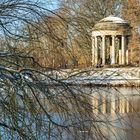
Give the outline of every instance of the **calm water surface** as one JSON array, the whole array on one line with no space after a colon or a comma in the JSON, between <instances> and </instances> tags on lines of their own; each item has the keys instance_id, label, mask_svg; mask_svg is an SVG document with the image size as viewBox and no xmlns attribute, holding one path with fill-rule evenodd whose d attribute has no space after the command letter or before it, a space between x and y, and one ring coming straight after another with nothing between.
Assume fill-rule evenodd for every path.
<instances>
[{"instance_id":1,"label":"calm water surface","mask_svg":"<svg viewBox=\"0 0 140 140\"><path fill-rule=\"evenodd\" d=\"M76 116L73 121L76 122L82 119L84 122L85 120L84 126L79 124L80 125L75 128L71 128L71 132L75 133L74 134L74 138L70 133L64 132L63 135L64 139L69 140L100 140L104 139L111 140L140 140L140 88L115 88L95 87L91 88L83 87L71 87L72 91L77 95L78 98L80 92L80 95L87 95L87 98L85 102L86 102L90 103L89 108L87 104L85 106L86 109L84 111L81 109L77 114L77 106L72 103L67 103L71 113L70 114L69 116L75 115ZM57 114L55 114L56 120L63 121L61 122L69 123L60 118L64 117L60 117L56 118ZM52 112L56 112L56 109L50 106ZM79 105L83 107L84 102L83 104ZM79 115L79 112L83 112Z\"/></svg>"},{"instance_id":2,"label":"calm water surface","mask_svg":"<svg viewBox=\"0 0 140 140\"><path fill-rule=\"evenodd\" d=\"M100 122L99 125L101 131L105 138L101 137L104 139L113 140L140 140L140 88L83 88L83 92L87 93L87 94L91 93L92 97L90 102L93 106L93 110L94 114L99 121ZM93 137L89 139L101 139L93 133ZM104 120L102 124L100 121L101 121ZM88 136L87 135L87 140L88 138ZM85 132L80 132L83 133Z\"/></svg>"},{"instance_id":3,"label":"calm water surface","mask_svg":"<svg viewBox=\"0 0 140 140\"><path fill-rule=\"evenodd\" d=\"M29 109L25 110L20 110L14 114L5 113L3 109L1 116L1 122L6 122L9 126L12 122L15 127L19 129L24 130L26 134L30 135L31 139L44 140L107 140L140 140L140 88L116 88L94 87L91 88L87 87L77 87L75 86L66 91L60 87L55 87L50 89L51 96L48 96L48 99L39 96L41 103L50 116L52 121L60 125L69 126L69 129L62 128L51 123L46 114L39 108L39 112L33 112L34 105L32 107L29 101ZM13 131L8 132L8 130L2 128L0 133L2 140L19 139L18 135ZM14 120L17 117L18 122ZM69 95L67 91L70 91ZM27 106L26 102L24 106ZM29 110L32 113L28 113ZM31 133L28 133L30 129Z\"/></svg>"}]
</instances>

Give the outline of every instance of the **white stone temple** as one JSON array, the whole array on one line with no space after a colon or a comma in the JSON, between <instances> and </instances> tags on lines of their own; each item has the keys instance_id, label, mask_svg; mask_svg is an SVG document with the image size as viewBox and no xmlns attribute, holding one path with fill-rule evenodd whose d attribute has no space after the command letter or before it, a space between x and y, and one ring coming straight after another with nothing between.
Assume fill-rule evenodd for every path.
<instances>
[{"instance_id":1,"label":"white stone temple","mask_svg":"<svg viewBox=\"0 0 140 140\"><path fill-rule=\"evenodd\" d=\"M94 27L92 33L92 64L93 66L102 65L102 66L107 65L125 65L129 63L128 46L129 37L131 34L130 27L129 23L119 17L109 16L99 21Z\"/></svg>"}]
</instances>

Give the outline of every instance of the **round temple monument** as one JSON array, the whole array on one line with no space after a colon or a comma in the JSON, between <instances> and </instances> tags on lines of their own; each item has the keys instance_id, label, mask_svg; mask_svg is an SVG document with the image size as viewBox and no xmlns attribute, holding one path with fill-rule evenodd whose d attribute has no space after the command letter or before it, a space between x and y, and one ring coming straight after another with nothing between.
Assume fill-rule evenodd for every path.
<instances>
[{"instance_id":1,"label":"round temple monument","mask_svg":"<svg viewBox=\"0 0 140 140\"><path fill-rule=\"evenodd\" d=\"M94 27L92 33L92 65L96 66L99 65L103 65L101 66L108 65L114 65L116 64L121 65L125 65L129 63L128 60L128 46L129 36L131 35L130 26L128 22L118 17L110 16L99 21Z\"/></svg>"}]
</instances>

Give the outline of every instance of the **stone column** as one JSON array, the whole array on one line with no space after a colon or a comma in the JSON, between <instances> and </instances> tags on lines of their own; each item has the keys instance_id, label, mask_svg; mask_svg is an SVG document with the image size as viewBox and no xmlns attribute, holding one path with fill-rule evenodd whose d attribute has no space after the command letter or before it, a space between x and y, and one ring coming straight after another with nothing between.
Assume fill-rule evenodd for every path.
<instances>
[{"instance_id":1,"label":"stone column","mask_svg":"<svg viewBox=\"0 0 140 140\"><path fill-rule=\"evenodd\" d=\"M96 35L95 37L95 39L94 44L95 42L94 47L95 48L94 53L95 54L94 57L95 55L94 62L95 62L94 65L97 65L98 63L98 45L96 44L98 44L97 40L98 42L97 37Z\"/></svg>"},{"instance_id":2,"label":"stone column","mask_svg":"<svg viewBox=\"0 0 140 140\"><path fill-rule=\"evenodd\" d=\"M115 36L112 36L112 43L111 56L111 64L115 64Z\"/></svg>"},{"instance_id":3,"label":"stone column","mask_svg":"<svg viewBox=\"0 0 140 140\"><path fill-rule=\"evenodd\" d=\"M102 36L102 64L105 65L105 36Z\"/></svg>"},{"instance_id":4,"label":"stone column","mask_svg":"<svg viewBox=\"0 0 140 140\"><path fill-rule=\"evenodd\" d=\"M128 55L128 48L126 51L126 64L129 64Z\"/></svg>"},{"instance_id":5,"label":"stone column","mask_svg":"<svg viewBox=\"0 0 140 140\"><path fill-rule=\"evenodd\" d=\"M122 52L122 65L126 64L125 63L125 37L123 35L121 39L122 41L121 46L122 44L121 48Z\"/></svg>"},{"instance_id":6,"label":"stone column","mask_svg":"<svg viewBox=\"0 0 140 140\"><path fill-rule=\"evenodd\" d=\"M93 35L92 38L92 67L95 63L95 39Z\"/></svg>"}]
</instances>

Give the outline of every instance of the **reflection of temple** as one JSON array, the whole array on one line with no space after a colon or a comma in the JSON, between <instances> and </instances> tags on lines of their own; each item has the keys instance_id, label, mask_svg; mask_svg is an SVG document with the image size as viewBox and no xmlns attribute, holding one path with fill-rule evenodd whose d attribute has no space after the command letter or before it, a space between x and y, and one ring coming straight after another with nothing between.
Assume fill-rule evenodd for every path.
<instances>
[{"instance_id":1,"label":"reflection of temple","mask_svg":"<svg viewBox=\"0 0 140 140\"><path fill-rule=\"evenodd\" d=\"M103 19L96 24L93 29L92 36L92 65L99 65L97 64L104 65L112 65L116 64L123 65L128 64L128 38L130 35L130 27L128 23L124 20L120 18L112 16L110 16L108 17Z\"/></svg>"},{"instance_id":2,"label":"reflection of temple","mask_svg":"<svg viewBox=\"0 0 140 140\"><path fill-rule=\"evenodd\" d=\"M108 97L104 96L96 96L98 97L94 97L92 101L93 111L93 112L99 114L97 113L101 114L99 113L105 114L112 113L110 114L115 113L124 113L133 112L134 110L134 106L132 105L133 103L129 100L128 100L124 97L118 96L120 97L115 96L117 97L113 96L110 97L106 96Z\"/></svg>"}]
</instances>

